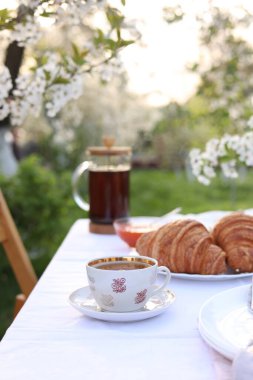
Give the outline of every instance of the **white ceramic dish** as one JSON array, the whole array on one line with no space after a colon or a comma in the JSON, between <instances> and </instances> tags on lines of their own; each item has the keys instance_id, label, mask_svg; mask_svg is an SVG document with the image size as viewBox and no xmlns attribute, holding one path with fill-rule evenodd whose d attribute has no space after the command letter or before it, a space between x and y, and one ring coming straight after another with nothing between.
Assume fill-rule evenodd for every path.
<instances>
[{"instance_id":1,"label":"white ceramic dish","mask_svg":"<svg viewBox=\"0 0 253 380\"><path fill-rule=\"evenodd\" d=\"M240 273L236 274L232 273L230 274L210 275L191 274L181 273L171 273L172 277L175 278L188 280L205 281L219 281L232 280L241 278L252 277L253 273Z\"/></svg>"},{"instance_id":2,"label":"white ceramic dish","mask_svg":"<svg viewBox=\"0 0 253 380\"><path fill-rule=\"evenodd\" d=\"M199 332L204 340L217 351L232 361L239 350L246 347L253 338L253 314L249 312L248 305L250 285L246 285L233 288L222 292L212 297L204 303L199 312Z\"/></svg>"},{"instance_id":3,"label":"white ceramic dish","mask_svg":"<svg viewBox=\"0 0 253 380\"><path fill-rule=\"evenodd\" d=\"M75 290L69 297L69 301L72 306L80 312L85 315L93 318L102 320L106 321L121 322L130 322L135 321L142 320L156 316L164 312L173 303L175 299L175 294L168 289L163 291L157 295L151 298L143 308L137 311L133 312L122 313L110 312L103 311L96 303L90 292L89 286Z\"/></svg>"},{"instance_id":4,"label":"white ceramic dish","mask_svg":"<svg viewBox=\"0 0 253 380\"><path fill-rule=\"evenodd\" d=\"M202 329L200 325L198 326L201 336L206 343L216 351L218 352L226 358L232 361L235 356L237 352L230 344L226 344L226 342L223 342L222 344L222 348L220 343L217 344L214 339L210 339L205 333Z\"/></svg>"}]
</instances>

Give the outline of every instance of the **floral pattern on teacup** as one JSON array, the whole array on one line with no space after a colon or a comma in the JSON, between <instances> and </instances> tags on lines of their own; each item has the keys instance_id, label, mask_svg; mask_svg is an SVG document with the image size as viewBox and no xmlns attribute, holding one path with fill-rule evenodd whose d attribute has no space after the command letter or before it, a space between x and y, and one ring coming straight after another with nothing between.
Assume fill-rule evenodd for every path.
<instances>
[{"instance_id":1,"label":"floral pattern on teacup","mask_svg":"<svg viewBox=\"0 0 253 380\"><path fill-rule=\"evenodd\" d=\"M113 297L112 295L108 295L102 294L101 297L101 302L102 302L104 306L114 306Z\"/></svg>"},{"instance_id":2,"label":"floral pattern on teacup","mask_svg":"<svg viewBox=\"0 0 253 380\"><path fill-rule=\"evenodd\" d=\"M120 278L116 279L113 279L113 281L111 285L111 286L113 290L113 292L120 293L122 293L126 291L126 284L125 286L126 279L124 278Z\"/></svg>"},{"instance_id":3,"label":"floral pattern on teacup","mask_svg":"<svg viewBox=\"0 0 253 380\"><path fill-rule=\"evenodd\" d=\"M147 291L147 289L145 289L139 292L137 292L137 294L135 298L135 304L138 304L142 302L146 299Z\"/></svg>"}]
</instances>

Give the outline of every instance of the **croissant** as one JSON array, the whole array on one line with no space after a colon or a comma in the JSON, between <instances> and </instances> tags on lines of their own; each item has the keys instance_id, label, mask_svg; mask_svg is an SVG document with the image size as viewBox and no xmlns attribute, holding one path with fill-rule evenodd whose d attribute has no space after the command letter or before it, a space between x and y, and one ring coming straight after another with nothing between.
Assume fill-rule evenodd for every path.
<instances>
[{"instance_id":1,"label":"croissant","mask_svg":"<svg viewBox=\"0 0 253 380\"><path fill-rule=\"evenodd\" d=\"M227 269L225 258L225 254L222 249L213 243L212 238L205 226L199 222L190 220L178 220L167 224L154 231L143 234L138 240L136 244L136 249L138 253L157 259L159 264L169 267L171 271L176 273L207 274L216 274L225 273Z\"/></svg>"},{"instance_id":2,"label":"croissant","mask_svg":"<svg viewBox=\"0 0 253 380\"><path fill-rule=\"evenodd\" d=\"M216 244L218 245L225 251L228 265L237 272L253 272L253 216L246 215L242 213L236 212L222 218L215 226L212 233L213 238Z\"/></svg>"}]
</instances>

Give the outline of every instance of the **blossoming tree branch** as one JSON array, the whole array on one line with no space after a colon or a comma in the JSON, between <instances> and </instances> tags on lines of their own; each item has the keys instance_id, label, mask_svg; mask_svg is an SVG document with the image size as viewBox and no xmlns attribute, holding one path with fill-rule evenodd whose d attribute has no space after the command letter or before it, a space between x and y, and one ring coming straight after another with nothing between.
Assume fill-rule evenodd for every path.
<instances>
[{"instance_id":1,"label":"blossoming tree branch","mask_svg":"<svg viewBox=\"0 0 253 380\"><path fill-rule=\"evenodd\" d=\"M202 102L204 121L202 128L207 126L215 131L216 138L211 138L206 144L203 150L195 148L190 151L190 160L192 172L199 182L205 185L209 185L217 174L221 173L224 177L234 179L238 177L240 166L253 167L253 118L252 114L253 80L250 74L253 68L252 57L253 52L248 33L253 21L253 15L251 10L242 6L234 7L214 4L210 1L205 11L196 17L196 25L199 25L199 42L202 53L198 62L191 65L191 71L199 76L199 83L196 93L198 97ZM179 6L176 10L176 19L180 21L184 17L185 13ZM171 9L167 7L167 18L170 23L174 18Z\"/></svg>"},{"instance_id":2,"label":"blossoming tree branch","mask_svg":"<svg viewBox=\"0 0 253 380\"><path fill-rule=\"evenodd\" d=\"M249 130L240 135L236 134L232 135L227 133L220 138L214 138L208 141L203 151L197 148L191 150L190 155L190 160L193 173L199 182L205 185L209 185L214 177L217 175L217 170L220 170L225 177L235 179L239 175L238 170L240 166L253 167L253 131L249 129L253 129L253 117L251 117L247 124Z\"/></svg>"},{"instance_id":3,"label":"blossoming tree branch","mask_svg":"<svg viewBox=\"0 0 253 380\"><path fill-rule=\"evenodd\" d=\"M110 80L111 76L120 68L119 51L134 42L138 34L133 24L127 22L120 10L109 5L107 1L99 0L20 0L16 9L0 9L0 32L1 44L6 44L6 54L3 63L0 67L0 125L21 126L28 114L39 115L43 108L48 117L54 117L71 99L76 99L82 94L85 75L95 71L99 72L103 81ZM59 49L46 49L46 38L50 40L53 27L68 33L69 39L75 38L71 42L66 41L66 51L59 47ZM101 16L101 22L96 27L96 20L97 16ZM124 0L120 0L119 6L124 6ZM45 20L49 26L45 27Z\"/></svg>"}]
</instances>

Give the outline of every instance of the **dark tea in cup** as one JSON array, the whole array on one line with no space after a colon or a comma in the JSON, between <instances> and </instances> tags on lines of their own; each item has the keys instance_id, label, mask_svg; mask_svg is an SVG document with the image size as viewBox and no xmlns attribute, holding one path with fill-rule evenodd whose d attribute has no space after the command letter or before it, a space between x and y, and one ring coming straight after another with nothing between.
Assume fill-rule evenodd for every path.
<instances>
[{"instance_id":1,"label":"dark tea in cup","mask_svg":"<svg viewBox=\"0 0 253 380\"><path fill-rule=\"evenodd\" d=\"M153 264L151 264L142 262L130 261L119 261L117 262L112 262L99 264L95 266L97 268L103 270L132 270L143 269L147 268Z\"/></svg>"}]
</instances>

